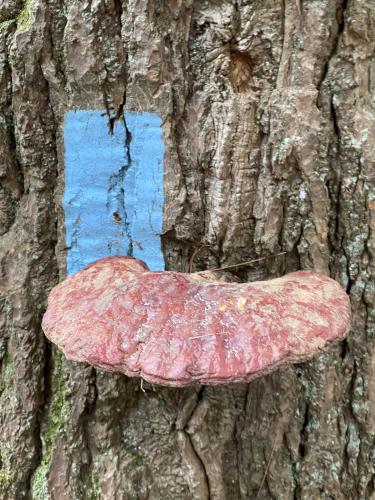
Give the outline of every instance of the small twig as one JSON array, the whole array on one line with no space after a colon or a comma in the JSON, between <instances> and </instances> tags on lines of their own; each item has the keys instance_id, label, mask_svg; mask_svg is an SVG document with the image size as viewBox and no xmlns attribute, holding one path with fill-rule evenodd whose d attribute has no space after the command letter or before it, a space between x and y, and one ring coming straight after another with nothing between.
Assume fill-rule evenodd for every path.
<instances>
[{"instance_id":1,"label":"small twig","mask_svg":"<svg viewBox=\"0 0 375 500\"><path fill-rule=\"evenodd\" d=\"M238 267L247 265L264 260L282 255L284 255L288 252L280 252L280 253L260 258L251 260L249 261L243 262L236 264L215 268L207 269L207 271L217 271L230 269Z\"/></svg>"},{"instance_id":2,"label":"small twig","mask_svg":"<svg viewBox=\"0 0 375 500\"><path fill-rule=\"evenodd\" d=\"M203 248L209 246L207 245L201 245L201 246L197 248L194 250L189 262L189 273L192 273L193 262L195 257L202 249Z\"/></svg>"},{"instance_id":3,"label":"small twig","mask_svg":"<svg viewBox=\"0 0 375 500\"><path fill-rule=\"evenodd\" d=\"M140 388L142 392L146 393L146 392L143 386L143 378L141 378Z\"/></svg>"},{"instance_id":4,"label":"small twig","mask_svg":"<svg viewBox=\"0 0 375 500\"><path fill-rule=\"evenodd\" d=\"M265 481L270 465L271 464L274 452L275 451L277 438L275 438L273 444L273 446L271 452L270 457L267 464L261 483L256 497L255 500L258 500Z\"/></svg>"}]
</instances>

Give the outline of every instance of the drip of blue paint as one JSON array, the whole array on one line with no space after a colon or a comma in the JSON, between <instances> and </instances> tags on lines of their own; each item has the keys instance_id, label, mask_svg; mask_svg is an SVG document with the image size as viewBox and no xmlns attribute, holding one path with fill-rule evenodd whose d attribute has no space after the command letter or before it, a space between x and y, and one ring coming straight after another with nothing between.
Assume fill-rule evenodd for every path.
<instances>
[{"instance_id":1,"label":"drip of blue paint","mask_svg":"<svg viewBox=\"0 0 375 500\"><path fill-rule=\"evenodd\" d=\"M65 190L63 200L65 215L67 254L67 273L73 274L98 258L114 255L130 255L145 261L152 270L164 270L164 265L160 237L162 230L163 188L163 167L164 145L162 139L161 120L158 115L151 113L126 113L125 120L116 120L112 132L108 126L108 119L104 112L96 110L79 110L68 112L65 117L64 128L65 162Z\"/></svg>"}]
</instances>

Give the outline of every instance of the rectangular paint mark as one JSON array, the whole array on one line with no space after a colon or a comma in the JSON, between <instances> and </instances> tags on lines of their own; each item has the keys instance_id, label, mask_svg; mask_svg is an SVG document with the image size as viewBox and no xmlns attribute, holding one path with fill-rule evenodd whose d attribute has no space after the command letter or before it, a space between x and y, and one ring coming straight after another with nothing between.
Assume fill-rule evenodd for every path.
<instances>
[{"instance_id":1,"label":"rectangular paint mark","mask_svg":"<svg viewBox=\"0 0 375 500\"><path fill-rule=\"evenodd\" d=\"M109 129L107 116L103 111L95 110L68 111L65 117L64 128L65 162L65 190L63 200L65 215L67 254L67 274L73 274L98 258L114 255L130 255L145 261L152 270L164 270L164 265L160 236L162 229L163 189L163 164L164 148L161 129L161 117L152 113L126 113L126 127L123 120L117 120L111 133Z\"/></svg>"}]
</instances>

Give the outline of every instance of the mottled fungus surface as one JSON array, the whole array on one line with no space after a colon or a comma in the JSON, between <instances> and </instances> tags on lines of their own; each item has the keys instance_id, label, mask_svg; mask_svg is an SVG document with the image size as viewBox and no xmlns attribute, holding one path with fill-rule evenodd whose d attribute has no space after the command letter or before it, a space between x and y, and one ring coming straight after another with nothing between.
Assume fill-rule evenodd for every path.
<instances>
[{"instance_id":1,"label":"mottled fungus surface","mask_svg":"<svg viewBox=\"0 0 375 500\"><path fill-rule=\"evenodd\" d=\"M220 281L211 273L151 272L142 261L126 257L112 257L99 260L65 280L53 289L49 297L47 310L42 322L45 335L62 350L69 359L88 363L105 370L122 372L128 376L139 376L150 382L173 386L184 386L195 383L214 384L248 381L288 363L300 362L312 357L325 347L344 338L349 330L350 308L349 299L338 283L321 273L310 271L293 272L281 278L251 283L229 283Z\"/></svg>"}]
</instances>

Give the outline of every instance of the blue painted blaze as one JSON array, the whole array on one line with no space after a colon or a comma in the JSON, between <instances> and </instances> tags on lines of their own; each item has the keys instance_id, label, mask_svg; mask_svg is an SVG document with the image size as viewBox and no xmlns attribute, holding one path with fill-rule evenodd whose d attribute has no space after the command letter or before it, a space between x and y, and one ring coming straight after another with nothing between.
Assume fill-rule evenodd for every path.
<instances>
[{"instance_id":1,"label":"blue painted blaze","mask_svg":"<svg viewBox=\"0 0 375 500\"><path fill-rule=\"evenodd\" d=\"M67 267L68 275L74 273L98 258L113 255L131 255L145 261L152 270L164 270L164 263L161 247L160 235L162 231L163 184L163 164L164 148L161 129L161 120L158 115L150 113L126 113L126 127L124 121L120 120L116 122L112 133L109 131L107 115L100 111L69 111L65 116L64 131L65 157L65 190L63 200L65 215L67 254Z\"/></svg>"}]
</instances>

